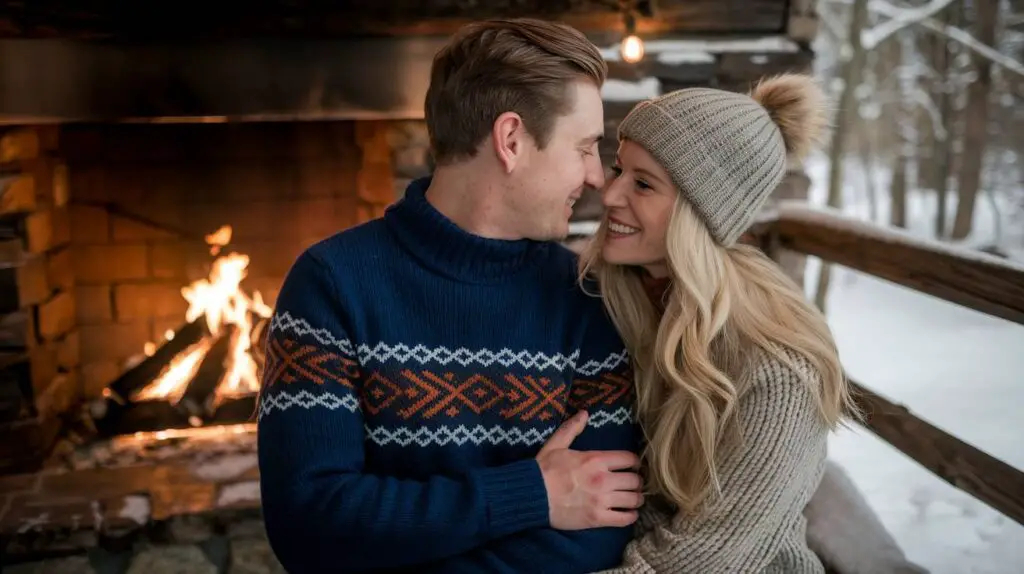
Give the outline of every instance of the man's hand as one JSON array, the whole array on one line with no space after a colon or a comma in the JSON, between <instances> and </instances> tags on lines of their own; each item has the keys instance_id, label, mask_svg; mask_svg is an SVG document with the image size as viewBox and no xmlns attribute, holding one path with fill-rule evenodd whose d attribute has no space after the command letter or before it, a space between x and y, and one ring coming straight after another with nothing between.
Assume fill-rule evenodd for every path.
<instances>
[{"instance_id":1,"label":"man's hand","mask_svg":"<svg viewBox=\"0 0 1024 574\"><path fill-rule=\"evenodd\" d=\"M642 479L635 471L639 468L639 458L633 453L626 451L574 451L568 449L575 438L585 429L588 417L586 411L580 411L558 428L541 449L537 457L548 495L551 527L563 530L578 530L599 527L625 527L636 521L643 498L641 493Z\"/></svg>"}]
</instances>

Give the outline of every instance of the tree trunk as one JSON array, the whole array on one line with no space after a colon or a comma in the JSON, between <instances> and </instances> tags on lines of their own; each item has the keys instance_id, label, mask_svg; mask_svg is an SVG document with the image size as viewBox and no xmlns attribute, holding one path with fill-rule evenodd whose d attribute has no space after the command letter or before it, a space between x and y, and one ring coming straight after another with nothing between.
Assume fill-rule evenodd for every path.
<instances>
[{"instance_id":1,"label":"tree trunk","mask_svg":"<svg viewBox=\"0 0 1024 574\"><path fill-rule=\"evenodd\" d=\"M869 129L862 131L859 135L859 143L862 168L864 178L865 192L868 205L869 215L869 220L873 223L879 223L878 192L874 177L875 167L874 151L872 143L873 130Z\"/></svg>"},{"instance_id":2,"label":"tree trunk","mask_svg":"<svg viewBox=\"0 0 1024 574\"><path fill-rule=\"evenodd\" d=\"M891 198L890 225L895 227L906 228L907 224L906 220L907 180L907 170L909 159L904 152L896 155L892 174L891 189Z\"/></svg>"},{"instance_id":3,"label":"tree trunk","mask_svg":"<svg viewBox=\"0 0 1024 574\"><path fill-rule=\"evenodd\" d=\"M917 129L915 123L915 106L911 98L912 91L917 88L917 77L909 75L906 69L913 64L915 47L913 32L907 28L896 33L897 47L897 60L899 64L898 79L898 115L896 121L897 130L895 162L893 167L890 191L891 196L890 225L902 228L907 228L907 210L908 168L914 154L919 150Z\"/></svg>"},{"instance_id":4,"label":"tree trunk","mask_svg":"<svg viewBox=\"0 0 1024 574\"><path fill-rule=\"evenodd\" d=\"M951 76L949 40L944 37L934 34L929 36L933 39L932 61L937 75L937 86L933 93L937 93L937 104L941 118L946 129L946 137L944 141L935 141L934 163L928 170L934 183L936 195L936 209L934 227L935 236L939 239L945 238L947 231L949 183L952 144L955 139L955 127L952 91L954 87ZM959 10L954 11L947 8L935 16L941 23L956 23L959 19L953 14L958 14Z\"/></svg>"},{"instance_id":5,"label":"tree trunk","mask_svg":"<svg viewBox=\"0 0 1024 574\"><path fill-rule=\"evenodd\" d=\"M850 48L850 57L843 64L841 70L842 85L839 98L837 116L831 142L828 205L835 208L842 208L843 161L845 157L848 140L847 134L851 121L854 117L855 93L856 87L860 80L865 61L865 52L861 39L861 32L867 22L868 10L868 0L854 0L846 41ZM831 277L831 268L827 261L822 260L815 295L815 303L821 311L825 312L827 293Z\"/></svg>"},{"instance_id":6,"label":"tree trunk","mask_svg":"<svg viewBox=\"0 0 1024 574\"><path fill-rule=\"evenodd\" d=\"M971 232L975 205L982 178L982 171L987 134L989 106L988 102L992 79L992 63L987 59L972 53L972 58L978 77L967 87L967 102L964 112L964 128L963 151L958 180L959 199L951 236L954 239L965 239ZM974 3L976 11L975 34L978 41L989 46L995 46L998 4L995 0L983 0Z\"/></svg>"},{"instance_id":7,"label":"tree trunk","mask_svg":"<svg viewBox=\"0 0 1024 574\"><path fill-rule=\"evenodd\" d=\"M949 48L952 43L941 34L922 34L921 52L936 73L928 88L933 97L941 127L934 126L934 121L927 113L921 116L921 133L929 135L921 141L927 140L927 155L919 158L919 173L923 184L922 187L933 191L935 195L936 207L933 229L936 238L942 239L946 234L946 225L948 217L948 202L951 147L954 138L954 112L952 104L952 96L953 84L950 71L951 54ZM952 14L962 11L958 5L955 10L948 6L935 15L934 19L943 24L959 24Z\"/></svg>"}]
</instances>

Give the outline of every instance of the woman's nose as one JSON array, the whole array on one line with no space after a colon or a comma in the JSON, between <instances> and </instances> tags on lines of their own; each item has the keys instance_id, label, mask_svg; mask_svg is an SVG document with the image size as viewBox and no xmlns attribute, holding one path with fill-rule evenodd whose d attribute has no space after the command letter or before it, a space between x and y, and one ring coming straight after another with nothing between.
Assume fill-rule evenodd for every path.
<instances>
[{"instance_id":1,"label":"woman's nose","mask_svg":"<svg viewBox=\"0 0 1024 574\"><path fill-rule=\"evenodd\" d=\"M612 176L609 180L602 193L602 203L606 208L613 207L620 207L625 205L625 198L620 178Z\"/></svg>"}]
</instances>

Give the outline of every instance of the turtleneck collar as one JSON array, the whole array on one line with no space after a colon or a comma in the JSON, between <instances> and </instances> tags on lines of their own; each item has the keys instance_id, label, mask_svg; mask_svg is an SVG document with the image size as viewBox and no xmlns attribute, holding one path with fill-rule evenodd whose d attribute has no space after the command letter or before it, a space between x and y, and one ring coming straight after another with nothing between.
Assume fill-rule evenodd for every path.
<instances>
[{"instance_id":1,"label":"turtleneck collar","mask_svg":"<svg viewBox=\"0 0 1024 574\"><path fill-rule=\"evenodd\" d=\"M426 176L410 183L403 198L387 209L383 218L404 249L434 271L464 282L475 283L499 282L527 269L533 268L550 247L549 243L525 239L517 240L503 240L486 238L465 231L436 209L424 196L431 180Z\"/></svg>"}]
</instances>

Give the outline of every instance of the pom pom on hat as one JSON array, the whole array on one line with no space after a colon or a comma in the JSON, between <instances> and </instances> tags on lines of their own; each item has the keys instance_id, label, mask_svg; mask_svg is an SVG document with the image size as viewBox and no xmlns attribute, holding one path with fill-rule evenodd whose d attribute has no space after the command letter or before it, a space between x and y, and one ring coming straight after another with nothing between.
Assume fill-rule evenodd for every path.
<instances>
[{"instance_id":1,"label":"pom pom on hat","mask_svg":"<svg viewBox=\"0 0 1024 574\"><path fill-rule=\"evenodd\" d=\"M778 126L786 146L787 152L798 158L803 158L814 146L823 144L828 121L827 106L827 97L817 82L810 76L798 74L783 74L764 79L758 83L750 93L750 97L767 110L773 122Z\"/></svg>"}]
</instances>

